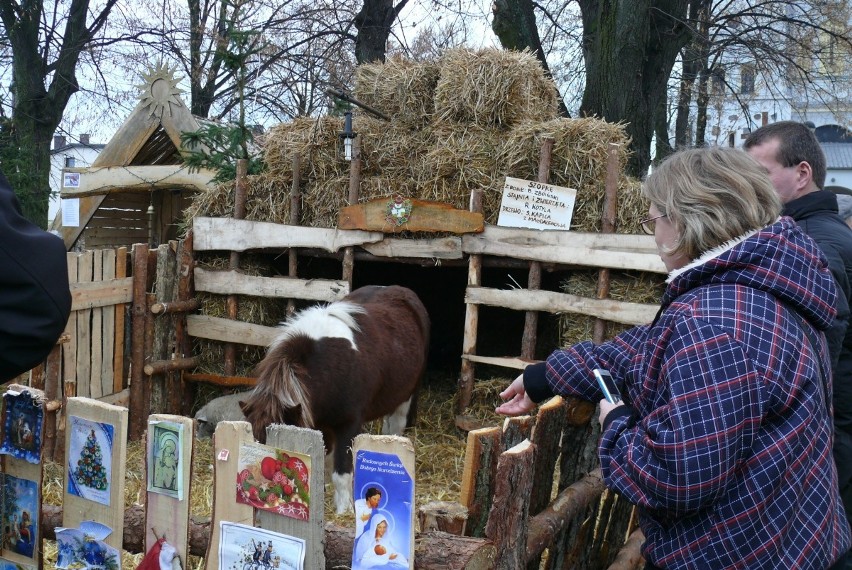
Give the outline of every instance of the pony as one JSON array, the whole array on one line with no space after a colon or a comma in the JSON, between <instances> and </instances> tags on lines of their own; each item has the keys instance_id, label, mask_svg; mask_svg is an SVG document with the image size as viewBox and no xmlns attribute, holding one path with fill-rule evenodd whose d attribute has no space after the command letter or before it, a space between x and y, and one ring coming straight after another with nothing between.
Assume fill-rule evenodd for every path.
<instances>
[{"instance_id":1,"label":"pony","mask_svg":"<svg viewBox=\"0 0 852 570\"><path fill-rule=\"evenodd\" d=\"M363 423L385 416L382 433L398 435L415 421L417 390L426 367L430 329L430 319L424 305L412 290L399 286L365 286L355 290L339 301L302 310L280 326L281 330L256 368L257 380L255 387L239 405L257 440L265 444L267 425L285 424L314 429L322 433L326 451L333 455L333 475L335 506L338 514L352 509L352 439L361 432Z\"/></svg>"}]
</instances>

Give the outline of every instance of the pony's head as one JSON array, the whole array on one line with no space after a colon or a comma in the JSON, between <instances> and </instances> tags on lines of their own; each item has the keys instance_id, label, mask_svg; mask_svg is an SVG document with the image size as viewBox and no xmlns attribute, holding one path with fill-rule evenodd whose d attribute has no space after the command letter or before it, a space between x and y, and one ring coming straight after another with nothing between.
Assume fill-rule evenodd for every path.
<instances>
[{"instance_id":1,"label":"pony's head","mask_svg":"<svg viewBox=\"0 0 852 570\"><path fill-rule=\"evenodd\" d=\"M286 339L278 341L271 346L267 354L257 367L257 384L244 401L238 402L246 419L251 425L255 438L263 444L266 440L266 427L271 424L283 424L301 427L313 427L313 419L309 402L309 396L303 381L309 373L302 364L314 348L314 340L304 335L290 334Z\"/></svg>"}]
</instances>

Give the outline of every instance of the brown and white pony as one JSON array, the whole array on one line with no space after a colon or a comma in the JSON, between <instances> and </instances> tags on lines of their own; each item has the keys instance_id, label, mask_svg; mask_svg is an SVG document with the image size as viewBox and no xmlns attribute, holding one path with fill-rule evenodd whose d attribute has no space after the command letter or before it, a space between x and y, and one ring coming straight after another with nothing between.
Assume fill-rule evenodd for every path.
<instances>
[{"instance_id":1,"label":"brown and white pony","mask_svg":"<svg viewBox=\"0 0 852 570\"><path fill-rule=\"evenodd\" d=\"M334 466L335 505L338 514L352 508L352 439L361 432L363 423L385 416L382 432L399 435L406 426L413 424L416 411L416 391L426 366L430 328L430 322L425 307L413 291L399 286L367 286L355 290L340 301L303 310L283 325L280 333L257 368L257 384L240 406L257 439L265 443L267 425L285 424L315 429L322 432L327 452L333 452Z\"/></svg>"}]
</instances>

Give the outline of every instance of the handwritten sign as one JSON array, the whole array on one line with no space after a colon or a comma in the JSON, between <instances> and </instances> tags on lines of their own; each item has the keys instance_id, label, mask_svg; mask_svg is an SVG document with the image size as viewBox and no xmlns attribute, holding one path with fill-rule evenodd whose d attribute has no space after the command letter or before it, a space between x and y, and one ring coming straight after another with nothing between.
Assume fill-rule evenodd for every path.
<instances>
[{"instance_id":1,"label":"handwritten sign","mask_svg":"<svg viewBox=\"0 0 852 570\"><path fill-rule=\"evenodd\" d=\"M542 183L507 177L505 183L498 220L498 226L531 228L536 229L567 230L570 228L577 190Z\"/></svg>"}]
</instances>

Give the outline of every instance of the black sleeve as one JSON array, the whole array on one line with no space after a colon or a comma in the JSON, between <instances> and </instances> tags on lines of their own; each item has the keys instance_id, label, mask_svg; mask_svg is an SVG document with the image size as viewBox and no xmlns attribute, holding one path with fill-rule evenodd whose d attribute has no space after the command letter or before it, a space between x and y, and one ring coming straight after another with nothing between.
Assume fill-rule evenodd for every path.
<instances>
[{"instance_id":1,"label":"black sleeve","mask_svg":"<svg viewBox=\"0 0 852 570\"><path fill-rule=\"evenodd\" d=\"M68 278L65 246L61 239L42 230L24 218L17 199L6 178L0 172L0 382L5 382L30 369L43 361L63 331L71 310L71 299Z\"/></svg>"},{"instance_id":2,"label":"black sleeve","mask_svg":"<svg viewBox=\"0 0 852 570\"><path fill-rule=\"evenodd\" d=\"M539 362L541 363L532 364L525 367L523 373L523 380L525 392L533 402L539 403L548 398L552 397L554 394L547 383L545 375L546 369L546 362Z\"/></svg>"}]
</instances>

